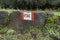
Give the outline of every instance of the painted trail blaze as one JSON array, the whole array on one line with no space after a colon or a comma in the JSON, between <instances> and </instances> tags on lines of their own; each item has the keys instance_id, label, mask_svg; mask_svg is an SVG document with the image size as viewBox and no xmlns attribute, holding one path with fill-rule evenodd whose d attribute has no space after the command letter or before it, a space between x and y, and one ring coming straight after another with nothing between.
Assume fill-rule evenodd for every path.
<instances>
[{"instance_id":1,"label":"painted trail blaze","mask_svg":"<svg viewBox=\"0 0 60 40\"><path fill-rule=\"evenodd\" d=\"M22 20L30 20L34 21L34 12L22 12L21 16Z\"/></svg>"}]
</instances>

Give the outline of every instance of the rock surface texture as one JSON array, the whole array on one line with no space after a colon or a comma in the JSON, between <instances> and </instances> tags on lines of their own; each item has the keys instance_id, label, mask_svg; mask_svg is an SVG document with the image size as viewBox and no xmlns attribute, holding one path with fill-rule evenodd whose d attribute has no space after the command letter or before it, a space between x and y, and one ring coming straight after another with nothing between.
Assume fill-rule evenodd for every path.
<instances>
[{"instance_id":1,"label":"rock surface texture","mask_svg":"<svg viewBox=\"0 0 60 40\"><path fill-rule=\"evenodd\" d=\"M9 14L5 11L0 11L0 25L7 23L6 22L6 18L8 15Z\"/></svg>"},{"instance_id":2,"label":"rock surface texture","mask_svg":"<svg viewBox=\"0 0 60 40\"><path fill-rule=\"evenodd\" d=\"M10 25L19 29L19 28L23 29L24 28L25 29L26 28L39 26L39 27L43 26L46 19L47 14L44 12L34 12L34 21L30 20L22 20L21 17L22 19L21 14L23 12L18 11L14 11L10 14L11 16L11 20Z\"/></svg>"}]
</instances>

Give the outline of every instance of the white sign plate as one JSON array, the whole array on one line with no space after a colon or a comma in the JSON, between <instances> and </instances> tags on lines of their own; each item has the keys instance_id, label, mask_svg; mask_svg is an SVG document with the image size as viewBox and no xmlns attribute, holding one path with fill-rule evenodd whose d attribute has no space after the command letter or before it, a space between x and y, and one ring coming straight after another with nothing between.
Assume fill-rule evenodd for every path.
<instances>
[{"instance_id":1,"label":"white sign plate","mask_svg":"<svg viewBox=\"0 0 60 40\"><path fill-rule=\"evenodd\" d=\"M24 20L32 20L31 14L32 16L31 12L24 12Z\"/></svg>"}]
</instances>

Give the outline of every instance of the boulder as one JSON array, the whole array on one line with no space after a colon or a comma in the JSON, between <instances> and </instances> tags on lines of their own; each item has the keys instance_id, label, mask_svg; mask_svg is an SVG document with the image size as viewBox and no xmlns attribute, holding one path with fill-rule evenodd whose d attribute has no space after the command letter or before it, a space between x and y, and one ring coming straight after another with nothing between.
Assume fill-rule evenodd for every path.
<instances>
[{"instance_id":1,"label":"boulder","mask_svg":"<svg viewBox=\"0 0 60 40\"><path fill-rule=\"evenodd\" d=\"M47 16L50 17L54 16L53 12L46 12Z\"/></svg>"},{"instance_id":2,"label":"boulder","mask_svg":"<svg viewBox=\"0 0 60 40\"><path fill-rule=\"evenodd\" d=\"M10 15L10 20L9 27L11 25L13 27L17 27L20 23L20 14L22 14L18 11L12 11Z\"/></svg>"},{"instance_id":3,"label":"boulder","mask_svg":"<svg viewBox=\"0 0 60 40\"><path fill-rule=\"evenodd\" d=\"M14 11L10 14L11 18L10 22L9 26L10 25L16 30L22 30L23 31L25 29L29 29L31 27L38 27L36 26L41 27L43 26L46 19L47 14L44 12L34 12L34 21L30 20L22 20L21 17L21 13L23 12L19 11Z\"/></svg>"},{"instance_id":4,"label":"boulder","mask_svg":"<svg viewBox=\"0 0 60 40\"><path fill-rule=\"evenodd\" d=\"M60 16L59 16L57 21L56 24L59 25L60 25Z\"/></svg>"},{"instance_id":5,"label":"boulder","mask_svg":"<svg viewBox=\"0 0 60 40\"><path fill-rule=\"evenodd\" d=\"M8 12L4 11L0 11L0 25L3 24L5 24L7 20L6 19L7 15L8 17Z\"/></svg>"}]
</instances>

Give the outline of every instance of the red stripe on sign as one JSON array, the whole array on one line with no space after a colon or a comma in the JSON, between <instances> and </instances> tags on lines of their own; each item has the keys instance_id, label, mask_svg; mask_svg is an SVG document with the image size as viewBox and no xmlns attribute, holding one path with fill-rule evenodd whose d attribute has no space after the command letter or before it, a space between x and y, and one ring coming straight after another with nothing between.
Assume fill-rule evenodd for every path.
<instances>
[{"instance_id":1,"label":"red stripe on sign","mask_svg":"<svg viewBox=\"0 0 60 40\"><path fill-rule=\"evenodd\" d=\"M32 21L34 21L34 13L33 11L31 17L32 15Z\"/></svg>"},{"instance_id":2,"label":"red stripe on sign","mask_svg":"<svg viewBox=\"0 0 60 40\"><path fill-rule=\"evenodd\" d=\"M21 19L24 20L24 12L22 12L21 15Z\"/></svg>"}]
</instances>

